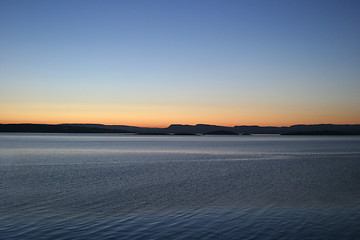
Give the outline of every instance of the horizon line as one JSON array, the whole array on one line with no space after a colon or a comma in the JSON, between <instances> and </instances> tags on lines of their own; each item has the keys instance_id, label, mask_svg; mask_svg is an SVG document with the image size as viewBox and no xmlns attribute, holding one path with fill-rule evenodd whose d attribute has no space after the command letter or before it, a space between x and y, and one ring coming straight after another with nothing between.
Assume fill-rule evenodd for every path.
<instances>
[{"instance_id":1,"label":"horizon line","mask_svg":"<svg viewBox=\"0 0 360 240\"><path fill-rule=\"evenodd\" d=\"M92 123L72 123L68 122L58 123L39 123L25 122L22 122L18 123L0 123L1 124L23 124L44 125L66 125L64 124L73 125L93 125L114 126L125 126L129 127L150 128L167 128L173 125L191 126L206 125L210 126L229 127L229 128L241 126L254 127L254 126L261 127L287 127L303 125L305 126L314 125L360 125L360 123L340 123L342 124L336 123L318 123L306 124L302 123L287 125L261 125L251 124L247 125L247 124L228 126L230 125L206 124L208 123L187 124L181 123L172 123L166 126L160 127L161 126L154 127L156 126L139 126L135 125L117 124Z\"/></svg>"}]
</instances>

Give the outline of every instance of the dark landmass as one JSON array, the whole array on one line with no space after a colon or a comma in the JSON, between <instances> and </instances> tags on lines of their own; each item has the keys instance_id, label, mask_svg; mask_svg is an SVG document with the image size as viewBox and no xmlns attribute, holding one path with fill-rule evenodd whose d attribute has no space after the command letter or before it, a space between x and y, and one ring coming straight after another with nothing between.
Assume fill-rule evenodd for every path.
<instances>
[{"instance_id":1,"label":"dark landmass","mask_svg":"<svg viewBox=\"0 0 360 240\"><path fill-rule=\"evenodd\" d=\"M170 135L198 135L200 134L192 133L174 133L172 134Z\"/></svg>"},{"instance_id":2,"label":"dark landmass","mask_svg":"<svg viewBox=\"0 0 360 240\"><path fill-rule=\"evenodd\" d=\"M158 131L163 128L153 128L141 127L122 125L113 125L93 124L61 124L59 125L66 126L70 126L85 127L96 128L105 129L109 131L120 130L125 131L131 133L147 133L149 134L154 133L152 134L161 133L167 133L163 131Z\"/></svg>"},{"instance_id":3,"label":"dark landmass","mask_svg":"<svg viewBox=\"0 0 360 240\"><path fill-rule=\"evenodd\" d=\"M138 135L171 135L168 133L154 132L144 132L140 133L135 133Z\"/></svg>"},{"instance_id":4,"label":"dark landmass","mask_svg":"<svg viewBox=\"0 0 360 240\"><path fill-rule=\"evenodd\" d=\"M271 134L294 135L360 135L360 124L354 125L337 125L329 124L307 125L295 125L288 127L280 127L246 126L240 126L230 127L204 124L190 125L173 124L166 128L151 128L131 126L121 125L84 124L61 124L57 125L43 124L0 124L0 132L26 132L49 133L131 133L145 135L192 135L215 134L230 135Z\"/></svg>"},{"instance_id":5,"label":"dark landmass","mask_svg":"<svg viewBox=\"0 0 360 240\"><path fill-rule=\"evenodd\" d=\"M292 132L281 134L284 135L357 135L359 134L349 132L345 132L331 131L305 131L303 132Z\"/></svg>"},{"instance_id":6,"label":"dark landmass","mask_svg":"<svg viewBox=\"0 0 360 240\"><path fill-rule=\"evenodd\" d=\"M339 125L325 124L321 124L319 125L295 125L288 128L287 131L281 133L281 134L286 135L360 135L360 125Z\"/></svg>"},{"instance_id":7,"label":"dark landmass","mask_svg":"<svg viewBox=\"0 0 360 240\"><path fill-rule=\"evenodd\" d=\"M214 131L206 133L204 134L207 135L239 135L239 134L232 131L217 130L219 131Z\"/></svg>"}]
</instances>

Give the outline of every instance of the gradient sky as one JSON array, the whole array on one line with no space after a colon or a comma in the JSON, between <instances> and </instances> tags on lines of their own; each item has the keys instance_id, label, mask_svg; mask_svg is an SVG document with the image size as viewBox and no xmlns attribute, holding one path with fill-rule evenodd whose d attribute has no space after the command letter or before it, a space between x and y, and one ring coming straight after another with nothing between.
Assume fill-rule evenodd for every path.
<instances>
[{"instance_id":1,"label":"gradient sky","mask_svg":"<svg viewBox=\"0 0 360 240\"><path fill-rule=\"evenodd\" d=\"M172 123L193 124L202 123L232 126L237 125L261 125L286 126L294 124L316 124L320 123L349 124L360 124L360 1L340 0L259 1L211 0L152 1L66 0L37 1L33 0L0 0L0 123L94 123L165 127Z\"/></svg>"}]
</instances>

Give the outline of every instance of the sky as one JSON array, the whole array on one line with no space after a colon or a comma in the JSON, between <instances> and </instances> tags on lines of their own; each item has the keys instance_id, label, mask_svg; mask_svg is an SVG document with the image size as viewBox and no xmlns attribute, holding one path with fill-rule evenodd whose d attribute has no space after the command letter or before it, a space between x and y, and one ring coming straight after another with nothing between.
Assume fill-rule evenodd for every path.
<instances>
[{"instance_id":1,"label":"sky","mask_svg":"<svg viewBox=\"0 0 360 240\"><path fill-rule=\"evenodd\" d=\"M214 124L228 126L242 125L285 126L296 124L360 124L360 0L295 0L291 1L269 0L142 0L117 1L105 0L0 0L0 123L92 123L163 127L173 124Z\"/></svg>"}]
</instances>

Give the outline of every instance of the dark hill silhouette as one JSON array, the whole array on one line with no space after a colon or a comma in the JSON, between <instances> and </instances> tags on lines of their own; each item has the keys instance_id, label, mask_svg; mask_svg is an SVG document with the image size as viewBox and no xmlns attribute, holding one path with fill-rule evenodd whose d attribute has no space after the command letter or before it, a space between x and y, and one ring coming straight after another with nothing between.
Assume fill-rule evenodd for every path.
<instances>
[{"instance_id":1,"label":"dark hill silhouette","mask_svg":"<svg viewBox=\"0 0 360 240\"><path fill-rule=\"evenodd\" d=\"M231 127L220 126L214 125L201 124L193 125L189 125L171 124L166 130L166 131L174 133L187 133L200 134L204 134L209 132L220 131L233 131L233 128Z\"/></svg>"},{"instance_id":2,"label":"dark hill silhouette","mask_svg":"<svg viewBox=\"0 0 360 240\"><path fill-rule=\"evenodd\" d=\"M61 124L59 125L66 126L71 126L84 127L95 128L106 129L109 131L114 131L119 130L131 133L164 133L166 132L161 130L164 128L153 128L141 127L122 125L113 125L93 124Z\"/></svg>"},{"instance_id":3,"label":"dark hill silhouette","mask_svg":"<svg viewBox=\"0 0 360 240\"><path fill-rule=\"evenodd\" d=\"M348 132L343 132L333 131L326 130L322 131L312 131L294 132L285 133L282 135L357 135L356 133Z\"/></svg>"},{"instance_id":4,"label":"dark hill silhouette","mask_svg":"<svg viewBox=\"0 0 360 240\"><path fill-rule=\"evenodd\" d=\"M204 134L207 135L239 135L239 134L232 131L229 131L220 130L216 131L212 131Z\"/></svg>"},{"instance_id":5,"label":"dark hill silhouette","mask_svg":"<svg viewBox=\"0 0 360 240\"><path fill-rule=\"evenodd\" d=\"M360 125L343 125L323 124L319 124L317 125L294 125L288 128L288 129L287 133L291 133L298 132L298 133L305 132L323 132L325 131L342 133L349 134L349 133L356 134L360 134Z\"/></svg>"},{"instance_id":6,"label":"dark hill silhouette","mask_svg":"<svg viewBox=\"0 0 360 240\"><path fill-rule=\"evenodd\" d=\"M232 127L212 125L203 124L189 125L173 124L166 128L151 128L131 126L121 125L84 124L61 124L57 125L41 124L0 124L0 132L32 132L65 133L133 133L150 135L148 134L167 134L180 135L203 134L214 132L231 132L244 135L251 134L275 134L298 135L321 135L332 134L341 135L360 134L360 125L337 125L329 124L307 125L295 125L288 127L280 127L244 126L238 126Z\"/></svg>"},{"instance_id":7,"label":"dark hill silhouette","mask_svg":"<svg viewBox=\"0 0 360 240\"><path fill-rule=\"evenodd\" d=\"M234 131L242 134L280 134L284 133L288 131L288 127L270 127L252 126L235 126L234 129Z\"/></svg>"}]
</instances>

